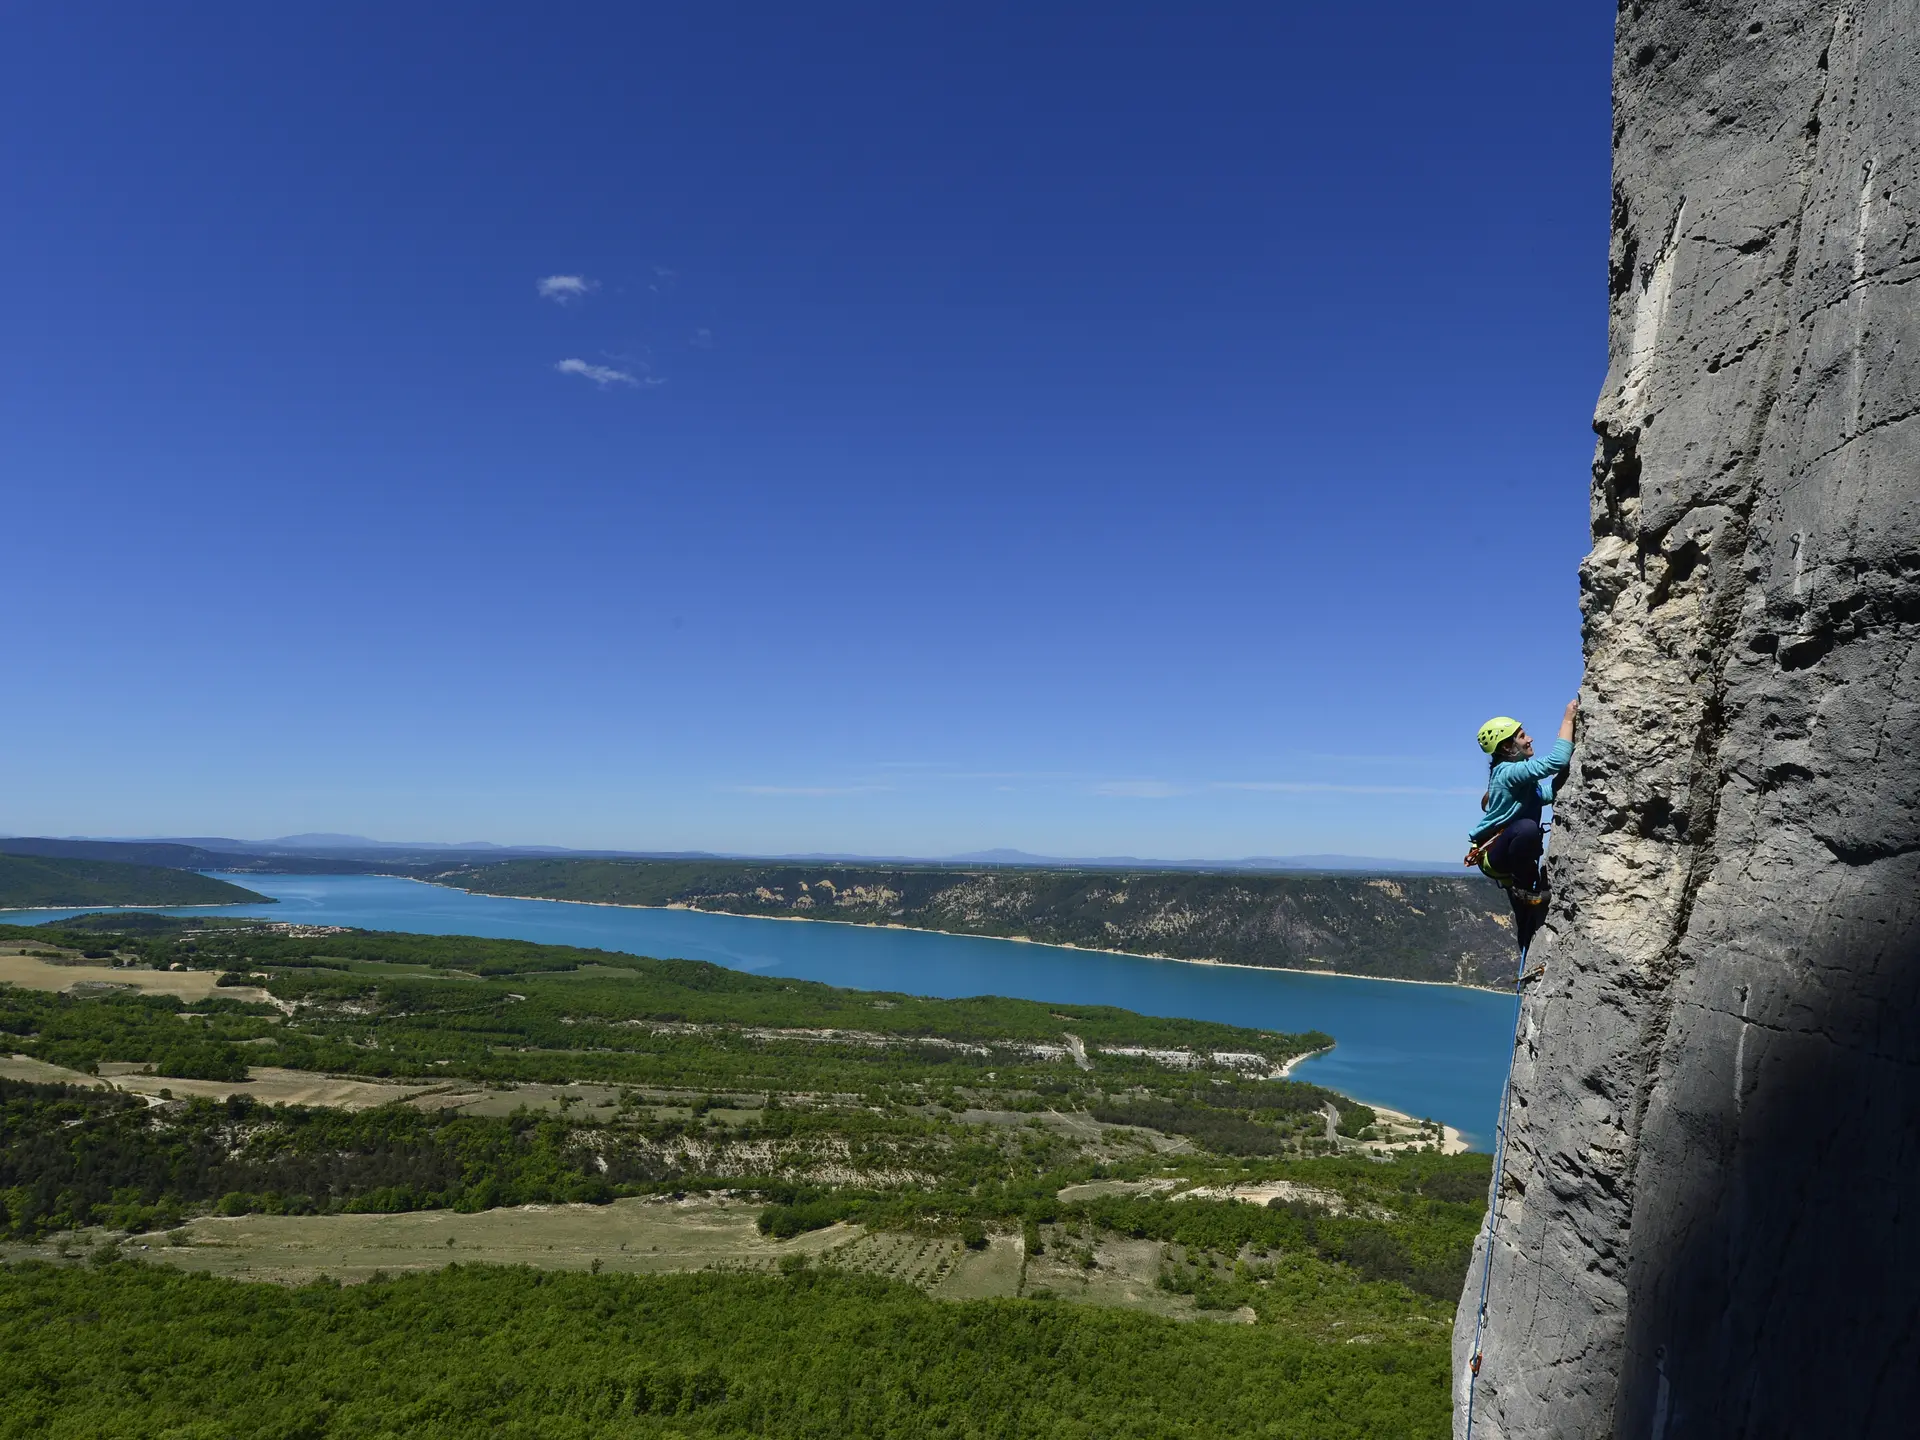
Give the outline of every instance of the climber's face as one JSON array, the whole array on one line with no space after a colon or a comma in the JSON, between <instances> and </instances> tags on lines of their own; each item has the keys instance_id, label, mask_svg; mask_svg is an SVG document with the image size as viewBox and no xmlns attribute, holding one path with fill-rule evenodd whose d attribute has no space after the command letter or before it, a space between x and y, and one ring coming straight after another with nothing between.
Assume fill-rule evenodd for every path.
<instances>
[{"instance_id":1,"label":"climber's face","mask_svg":"<svg viewBox=\"0 0 1920 1440\"><path fill-rule=\"evenodd\" d=\"M1534 743L1523 727L1504 744L1503 751L1509 760L1523 760L1531 758L1534 753Z\"/></svg>"}]
</instances>

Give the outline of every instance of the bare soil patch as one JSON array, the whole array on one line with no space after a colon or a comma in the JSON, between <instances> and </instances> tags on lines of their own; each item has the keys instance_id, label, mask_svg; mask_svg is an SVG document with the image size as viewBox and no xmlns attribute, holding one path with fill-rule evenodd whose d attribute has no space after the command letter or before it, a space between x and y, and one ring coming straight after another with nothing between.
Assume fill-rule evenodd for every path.
<instances>
[{"instance_id":1,"label":"bare soil patch","mask_svg":"<svg viewBox=\"0 0 1920 1440\"><path fill-rule=\"evenodd\" d=\"M1064 1203L1073 1203L1110 1196L1133 1196L1160 1193L1175 1189L1188 1183L1184 1178L1154 1178L1136 1181L1116 1180L1096 1181L1064 1187L1057 1192L1057 1198Z\"/></svg>"},{"instance_id":2,"label":"bare soil patch","mask_svg":"<svg viewBox=\"0 0 1920 1440\"><path fill-rule=\"evenodd\" d=\"M1225 1186L1200 1186L1173 1196L1175 1200L1203 1199L1232 1200L1263 1206L1274 1200L1294 1201L1321 1206L1335 1214L1345 1213L1345 1200L1338 1193L1312 1186L1284 1180Z\"/></svg>"}]
</instances>

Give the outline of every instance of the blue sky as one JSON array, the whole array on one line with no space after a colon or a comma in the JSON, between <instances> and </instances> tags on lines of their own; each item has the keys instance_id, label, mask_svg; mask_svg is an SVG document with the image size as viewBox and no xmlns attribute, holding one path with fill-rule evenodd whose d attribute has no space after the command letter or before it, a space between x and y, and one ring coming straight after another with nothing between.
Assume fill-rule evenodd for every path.
<instances>
[{"instance_id":1,"label":"blue sky","mask_svg":"<svg viewBox=\"0 0 1920 1440\"><path fill-rule=\"evenodd\" d=\"M1478 807L1477 724L1496 711L1549 727L1579 681L1576 563L1585 550L1589 417L1604 369L1611 5L1380 0L1372 5L56 6L7 20L0 220L0 464L8 524L0 832L264 836L305 830L588 846L939 854L1003 845L1047 853L1214 857L1325 851L1446 859Z\"/></svg>"}]
</instances>

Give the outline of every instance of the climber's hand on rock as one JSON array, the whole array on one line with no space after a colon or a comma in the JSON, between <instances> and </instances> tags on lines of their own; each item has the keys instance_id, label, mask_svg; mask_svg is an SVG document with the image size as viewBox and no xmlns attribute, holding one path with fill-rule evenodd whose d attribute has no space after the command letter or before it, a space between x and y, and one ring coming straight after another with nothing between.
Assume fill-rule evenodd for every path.
<instances>
[{"instance_id":1,"label":"climber's hand on rock","mask_svg":"<svg viewBox=\"0 0 1920 1440\"><path fill-rule=\"evenodd\" d=\"M1559 731L1559 738L1570 741L1574 739L1574 728L1579 705L1579 700L1577 696L1567 704Z\"/></svg>"}]
</instances>

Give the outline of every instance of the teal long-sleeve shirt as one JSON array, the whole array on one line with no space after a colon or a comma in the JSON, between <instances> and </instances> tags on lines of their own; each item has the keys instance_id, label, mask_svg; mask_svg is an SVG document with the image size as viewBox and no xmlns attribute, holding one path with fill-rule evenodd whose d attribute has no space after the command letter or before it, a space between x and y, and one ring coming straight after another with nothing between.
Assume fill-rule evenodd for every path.
<instances>
[{"instance_id":1,"label":"teal long-sleeve shirt","mask_svg":"<svg viewBox=\"0 0 1920 1440\"><path fill-rule=\"evenodd\" d=\"M1569 773L1574 747L1570 740L1559 739L1545 756L1493 765L1490 772L1487 790L1488 800L1483 816L1470 833L1471 842L1478 845L1516 819L1524 817L1538 822L1545 806L1553 803L1555 785Z\"/></svg>"}]
</instances>

